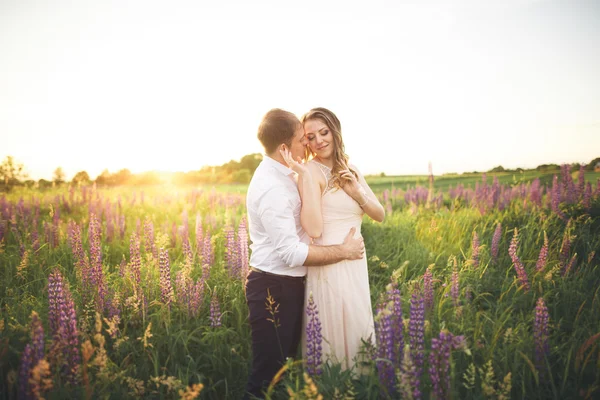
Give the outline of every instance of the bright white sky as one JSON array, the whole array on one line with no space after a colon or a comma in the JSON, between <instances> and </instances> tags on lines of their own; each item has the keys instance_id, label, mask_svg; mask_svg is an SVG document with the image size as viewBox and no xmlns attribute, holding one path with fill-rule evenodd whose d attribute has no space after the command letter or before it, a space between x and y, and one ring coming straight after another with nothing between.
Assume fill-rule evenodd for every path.
<instances>
[{"instance_id":1,"label":"bright white sky","mask_svg":"<svg viewBox=\"0 0 600 400\"><path fill-rule=\"evenodd\" d=\"M341 119L347 152L363 173L426 174L430 160L435 174L489 169L500 164L506 167L534 167L542 163L587 162L600 155L600 5L596 0L411 1L391 0L352 1L124 1L64 1L0 0L0 158L10 154L25 165L31 177L51 179L53 170L60 165L70 177L84 169L94 178L105 168L113 172L125 167L136 173L147 170L188 171L222 163L262 150L255 133L263 113L276 106L300 115L316 105L330 108Z\"/></svg>"}]
</instances>

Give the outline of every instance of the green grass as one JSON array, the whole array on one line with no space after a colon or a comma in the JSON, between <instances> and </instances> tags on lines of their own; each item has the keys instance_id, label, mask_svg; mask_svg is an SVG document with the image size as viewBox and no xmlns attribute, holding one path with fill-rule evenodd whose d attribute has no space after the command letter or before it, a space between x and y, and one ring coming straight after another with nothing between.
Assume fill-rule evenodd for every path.
<instances>
[{"instance_id":1,"label":"green grass","mask_svg":"<svg viewBox=\"0 0 600 400\"><path fill-rule=\"evenodd\" d=\"M236 399L241 397L251 362L250 337L242 280L230 276L224 265L225 244L224 225L238 225L244 213L244 186L233 185L193 192L188 188L103 189L98 192L101 202L81 203L82 192L74 193L75 203L60 205L60 244L53 248L45 241L44 223L51 223L58 194L69 201L69 193L58 188L47 192L17 191L7 197L8 205L16 205L22 196L27 206L40 202L37 229L42 243L37 251L32 248L32 228L17 216L15 230L7 229L0 246L0 390L0 399L16 398L19 366L24 347L31 341L28 326L32 310L40 314L46 334L46 354L49 361L59 359L50 352L52 341L48 317L48 276L55 268L62 272L73 294L80 333L79 344L89 339L95 350L88 367L89 383L67 384L57 362L51 362L53 387L43 396L50 399L83 398L88 390L94 398L179 398L177 391L195 383L204 384L200 399ZM365 219L362 231L367 249L372 304L376 307L390 282L395 281L401 289L404 319L408 319L411 292L423 284L423 275L429 267L434 281L434 304L425 314L425 362L421 388L427 399L432 391L427 362L432 340L443 329L465 337L470 352L452 352L450 376L452 398L471 399L496 398L503 379L510 373L510 397L531 399L578 398L582 392L597 397L600 384L599 351L600 313L600 199L596 198L592 210L586 211L579 205L561 205L563 211L572 221L568 224L547 209L525 208L519 201L502 211L481 212L468 206L432 208L397 205L381 224ZM181 240L170 246L171 225L182 226L184 212L188 214L191 244L195 250L195 217L201 215L204 232L210 230L215 253L198 317L191 316L184 307L174 302L170 307L161 303L158 263L142 246L141 289L148 300L147 312L141 313L132 306L134 284L129 275L120 276L121 261L129 262L130 239L139 222L142 245L146 219L153 222L156 241L169 249L172 285L185 263ZM122 312L117 337L110 337L106 321L98 334L94 304L82 302L86 295L67 237L67 224L71 219L83 225L84 248L89 251L87 229L91 209L104 213L104 233L102 241L103 272ZM330 364L321 377L315 378L315 388L327 398L344 395L360 398L386 397L373 363L363 366L367 373L357 377ZM541 377L535 367L533 327L536 302L541 296L549 309L549 351L546 358L546 377ZM287 398L287 389L303 393L310 388L302 374L302 364L290 363L282 384L274 389L271 398ZM519 285L508 249L515 227L519 232L518 254L524 265L532 288L527 292ZM392 186L403 189L419 184L427 185L427 177L387 177L369 181L377 191ZM106 207L125 216L126 230L124 237L107 238ZM571 238L570 256L577 255L575 269L565 276L561 275L560 254L565 233ZM482 176L435 177L436 190L460 183L473 186ZM215 292L223 313L222 327L210 327L210 299ZM548 263L543 272L534 271L545 233L549 240ZM455 308L450 293L453 259L459 272L459 305ZM498 223L503 224L498 258L492 261L490 240ZM472 233L476 231L481 243L478 268L473 265ZM197 256L191 268L191 279L197 279L204 273ZM475 385L467 384L463 375L475 367ZM501 175L500 182L513 183L513 176ZM149 326L151 335L144 346L143 336ZM29 255L24 264L21 243ZM485 372L489 361L495 377ZM586 177L594 183L597 176L589 173ZM540 176L527 174L516 181ZM106 350L106 360L99 356Z\"/></svg>"}]
</instances>

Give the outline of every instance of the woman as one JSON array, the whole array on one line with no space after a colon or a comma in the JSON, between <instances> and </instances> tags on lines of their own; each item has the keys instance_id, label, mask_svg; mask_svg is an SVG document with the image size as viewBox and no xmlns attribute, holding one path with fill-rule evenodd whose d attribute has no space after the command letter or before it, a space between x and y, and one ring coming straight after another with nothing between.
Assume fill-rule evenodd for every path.
<instances>
[{"instance_id":1,"label":"woman","mask_svg":"<svg viewBox=\"0 0 600 400\"><path fill-rule=\"evenodd\" d=\"M304 166L292 160L289 154L283 155L291 168L302 173L309 172L312 176L313 188L303 187L299 179L299 189L302 199L301 221L304 229L313 239L315 244L330 245L341 243L350 228L355 227L359 236L364 213L377 222L383 221L385 214L384 209L356 167L348 163L341 134L341 125L334 113L324 108L314 108L303 116L302 121L308 143L307 150L313 158ZM333 361L341 363L344 369L352 368L360 350L362 340L375 342L374 326L370 296L366 254L362 259L342 262L319 268L308 268L306 279L306 303L311 293L318 308L322 327L323 344L322 354ZM303 352L306 357L306 328L303 332Z\"/></svg>"}]
</instances>

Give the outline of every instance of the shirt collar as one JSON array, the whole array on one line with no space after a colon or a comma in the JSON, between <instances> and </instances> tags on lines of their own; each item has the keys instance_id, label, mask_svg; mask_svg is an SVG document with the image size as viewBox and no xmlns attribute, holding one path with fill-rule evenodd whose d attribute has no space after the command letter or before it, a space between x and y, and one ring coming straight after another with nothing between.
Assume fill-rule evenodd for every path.
<instances>
[{"instance_id":1,"label":"shirt collar","mask_svg":"<svg viewBox=\"0 0 600 400\"><path fill-rule=\"evenodd\" d=\"M263 162L265 162L268 167L271 167L286 176L294 177L295 176L295 172L291 170L291 169L283 165L279 162L275 160L267 155L266 154L263 158Z\"/></svg>"}]
</instances>

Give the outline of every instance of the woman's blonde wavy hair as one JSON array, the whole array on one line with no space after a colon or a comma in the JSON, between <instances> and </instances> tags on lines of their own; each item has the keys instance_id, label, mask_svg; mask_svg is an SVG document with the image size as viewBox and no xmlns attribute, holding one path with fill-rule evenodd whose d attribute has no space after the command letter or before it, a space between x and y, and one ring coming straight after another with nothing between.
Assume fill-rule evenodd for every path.
<instances>
[{"instance_id":1,"label":"woman's blonde wavy hair","mask_svg":"<svg viewBox=\"0 0 600 400\"><path fill-rule=\"evenodd\" d=\"M318 120L324 123L329 129L332 135L334 147L333 150L333 162L332 175L333 185L338 188L343 187L348 178L343 178L340 173L341 170L347 169L351 171L358 180L358 176L355 170L349 167L348 162L349 157L346 154L341 132L341 123L335 114L326 108L318 107L312 109L302 116L301 121L303 125L310 120ZM315 154L311 150L309 146L306 146L307 155L306 159L314 158Z\"/></svg>"}]
</instances>

